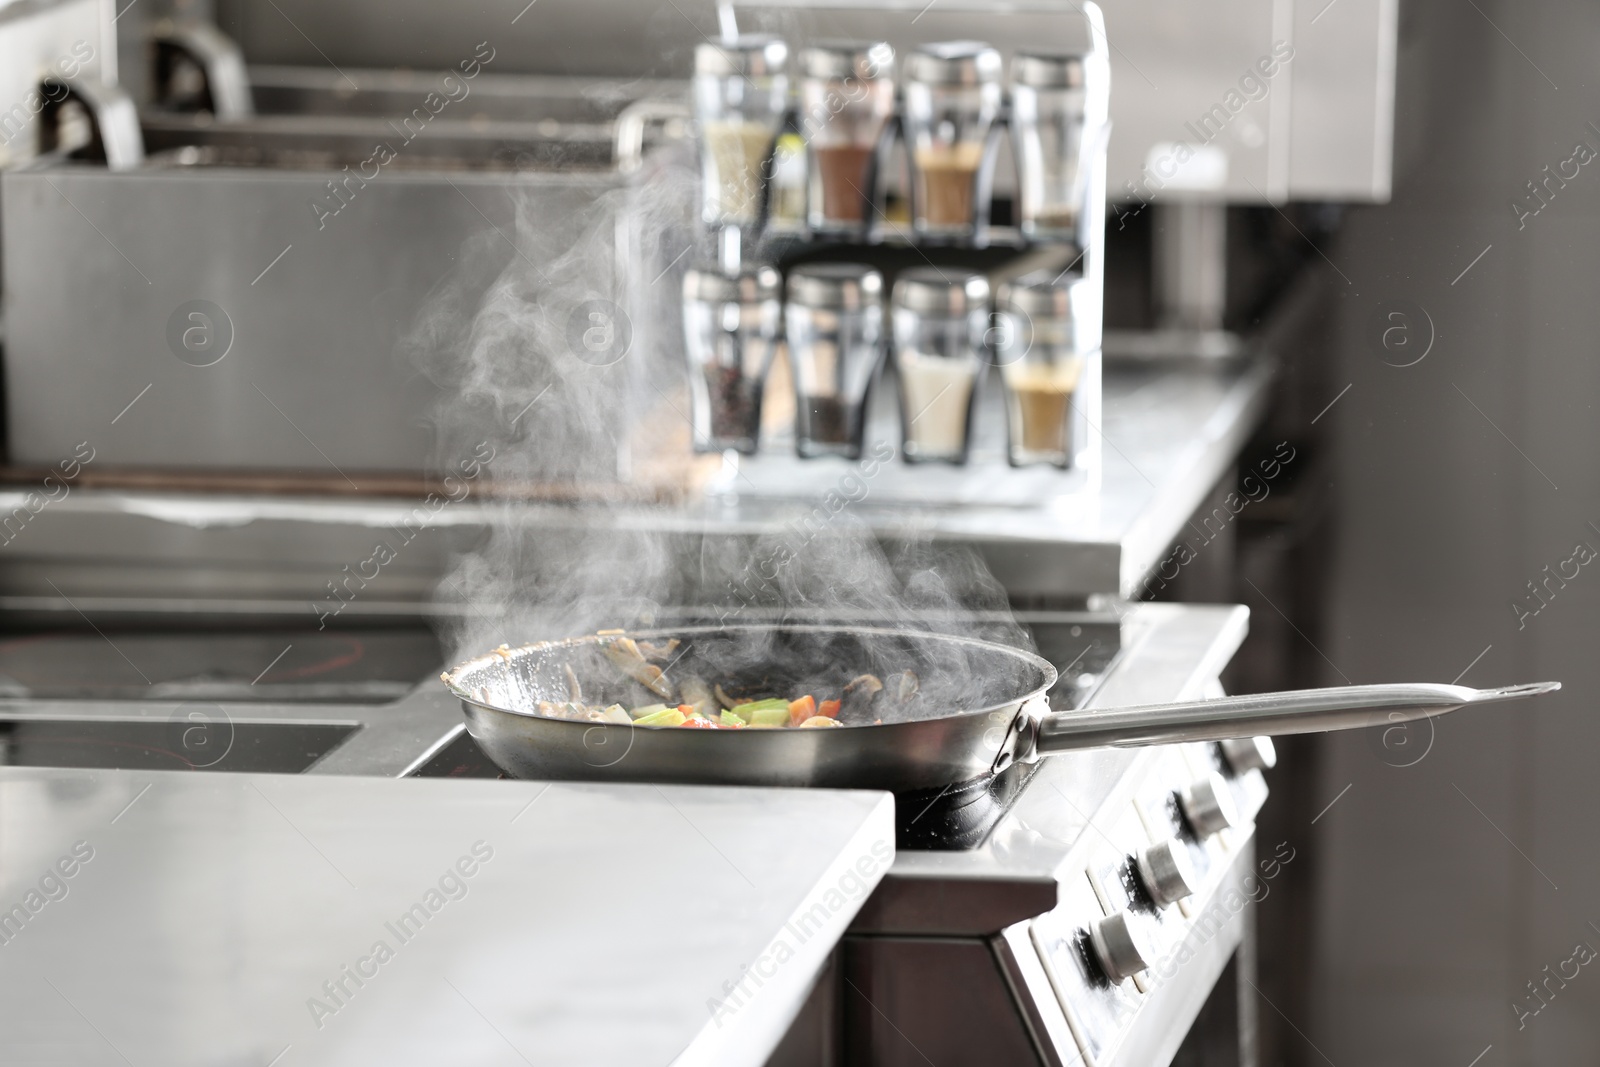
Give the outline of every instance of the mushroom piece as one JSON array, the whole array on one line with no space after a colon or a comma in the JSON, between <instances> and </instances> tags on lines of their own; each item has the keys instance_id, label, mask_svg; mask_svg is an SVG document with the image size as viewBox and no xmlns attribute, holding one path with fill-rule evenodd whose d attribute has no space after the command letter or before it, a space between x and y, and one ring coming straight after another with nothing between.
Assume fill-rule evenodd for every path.
<instances>
[{"instance_id":1,"label":"mushroom piece","mask_svg":"<svg viewBox=\"0 0 1600 1067\"><path fill-rule=\"evenodd\" d=\"M601 639L599 646L606 657L623 672L658 696L669 700L672 696L672 688L665 678L662 669L647 662L635 641L627 637L607 636Z\"/></svg>"},{"instance_id":2,"label":"mushroom piece","mask_svg":"<svg viewBox=\"0 0 1600 1067\"><path fill-rule=\"evenodd\" d=\"M638 649L647 660L664 661L670 660L673 654L682 642L677 638L670 638L663 644L656 644L645 641L636 642Z\"/></svg>"},{"instance_id":3,"label":"mushroom piece","mask_svg":"<svg viewBox=\"0 0 1600 1067\"><path fill-rule=\"evenodd\" d=\"M863 674L855 678L844 687L841 697L840 719L865 719L885 687L875 675Z\"/></svg>"}]
</instances>

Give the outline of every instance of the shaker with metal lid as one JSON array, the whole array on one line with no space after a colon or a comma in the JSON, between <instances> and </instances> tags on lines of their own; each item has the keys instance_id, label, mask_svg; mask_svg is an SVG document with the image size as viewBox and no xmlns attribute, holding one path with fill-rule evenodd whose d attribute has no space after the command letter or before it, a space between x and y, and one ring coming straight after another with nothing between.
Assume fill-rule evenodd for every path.
<instances>
[{"instance_id":1,"label":"shaker with metal lid","mask_svg":"<svg viewBox=\"0 0 1600 1067\"><path fill-rule=\"evenodd\" d=\"M932 460L965 463L978 380L986 362L985 340L989 322L989 287L984 275L924 266L902 272L894 284L892 308L896 371L899 376L905 458L911 462Z\"/></svg>"},{"instance_id":2,"label":"shaker with metal lid","mask_svg":"<svg viewBox=\"0 0 1600 1067\"><path fill-rule=\"evenodd\" d=\"M761 200L764 168L787 105L787 44L771 35L744 35L727 42L706 41L696 47L693 86L694 109L703 142L703 219L710 225L747 225L757 221Z\"/></svg>"},{"instance_id":3,"label":"shaker with metal lid","mask_svg":"<svg viewBox=\"0 0 1600 1067\"><path fill-rule=\"evenodd\" d=\"M1081 242L1080 221L1087 205L1090 154L1098 148L1098 139L1108 111L1109 78L1104 64L1093 55L1056 55L1022 53L1012 58L1012 101L1011 130L1017 158L1020 226L1029 237L1070 238Z\"/></svg>"},{"instance_id":4,"label":"shaker with metal lid","mask_svg":"<svg viewBox=\"0 0 1600 1067\"><path fill-rule=\"evenodd\" d=\"M750 267L732 276L709 267L687 270L683 284L683 311L686 348L690 372L691 414L695 451L704 452L736 451L752 455L758 446L762 392L778 336L781 315L779 274L770 267Z\"/></svg>"},{"instance_id":5,"label":"shaker with metal lid","mask_svg":"<svg viewBox=\"0 0 1600 1067\"><path fill-rule=\"evenodd\" d=\"M1083 465L1094 427L1099 425L1100 389L1100 344L1092 284L1078 275L1041 271L1002 284L997 291L997 315L1000 325L997 358L1006 395L1009 458L1012 466L1047 464L1064 468Z\"/></svg>"},{"instance_id":6,"label":"shaker with metal lid","mask_svg":"<svg viewBox=\"0 0 1600 1067\"><path fill-rule=\"evenodd\" d=\"M881 361L883 349L882 275L872 268L852 263L820 263L797 266L789 273L786 330L796 397L796 450L803 458L834 454L856 459L862 454L867 394Z\"/></svg>"},{"instance_id":7,"label":"shaker with metal lid","mask_svg":"<svg viewBox=\"0 0 1600 1067\"><path fill-rule=\"evenodd\" d=\"M973 232L975 203L974 192L984 159L989 131L1000 106L1002 60L997 50L980 42L962 41L923 45L907 58L904 97L904 122L915 175L915 229L923 235L962 236Z\"/></svg>"},{"instance_id":8,"label":"shaker with metal lid","mask_svg":"<svg viewBox=\"0 0 1600 1067\"><path fill-rule=\"evenodd\" d=\"M867 216L873 159L894 104L894 51L886 42L824 41L806 48L801 54L801 127L811 146L812 164L809 221L814 230L836 231L858 227Z\"/></svg>"}]
</instances>

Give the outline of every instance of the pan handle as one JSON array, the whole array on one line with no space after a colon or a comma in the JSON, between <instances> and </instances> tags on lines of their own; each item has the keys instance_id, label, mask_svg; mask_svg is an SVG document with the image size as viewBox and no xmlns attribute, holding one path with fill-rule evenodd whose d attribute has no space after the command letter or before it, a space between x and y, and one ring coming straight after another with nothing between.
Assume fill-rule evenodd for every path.
<instances>
[{"instance_id":1,"label":"pan handle","mask_svg":"<svg viewBox=\"0 0 1600 1067\"><path fill-rule=\"evenodd\" d=\"M1038 720L1033 748L1036 755L1096 747L1121 747L1332 731L1393 724L1446 713L1464 706L1522 699L1560 690L1560 682L1544 682L1484 690L1452 685L1421 683L1354 686L1233 696L1212 700L1047 714Z\"/></svg>"}]
</instances>

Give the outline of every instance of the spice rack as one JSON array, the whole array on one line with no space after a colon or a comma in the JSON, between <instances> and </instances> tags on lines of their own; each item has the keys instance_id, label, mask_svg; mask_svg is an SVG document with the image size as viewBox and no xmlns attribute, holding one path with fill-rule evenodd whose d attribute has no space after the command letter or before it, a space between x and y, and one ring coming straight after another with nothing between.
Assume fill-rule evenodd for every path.
<instances>
[{"instance_id":1,"label":"spice rack","mask_svg":"<svg viewBox=\"0 0 1600 1067\"><path fill-rule=\"evenodd\" d=\"M698 272L717 270L730 277L771 266L788 280L777 296L780 318L797 269L830 262L876 267L886 304L906 268L935 266L953 275L982 274L992 290L1040 268L1081 281L1072 330L1084 361L1064 393L1082 430L1065 468L1014 468L1016 446L1006 446L1007 425L1020 419L998 357L1006 321L993 317L984 333L963 465L907 464L906 427L922 414L896 410L894 391L901 386L893 309L885 309L877 340L882 350L861 415L860 451L842 450L848 462L872 447L893 449L894 482L908 501L1020 503L1093 488L1099 467L1099 341L1101 330L1109 66L1103 19L1095 3L1032 3L1021 9L942 8L885 43L881 34L896 9L756 3L737 8L741 29L778 29L804 56L800 68L811 81L790 93L788 48L749 35L725 38L724 56L699 68L720 77L713 109L699 108L700 231L695 255L681 257ZM803 434L831 410L802 392L799 431L768 425L732 444L695 426L698 452L729 451L709 490L808 497L844 472L839 461ZM963 90L982 80L993 105L980 134L957 143L980 150L960 171L933 170L917 138L940 113L927 99L928 70L961 63L989 68L982 78L954 77ZM833 63L833 74L858 71L863 60L893 49L893 90L861 78L854 99L882 118L877 136L840 145L830 124L846 107L834 105L818 124L816 75L829 72L814 43L840 37L856 38L864 47ZM1077 142L1037 135L1053 54L1075 56L1059 87L1079 93ZM1074 153L1072 211L1052 214L1038 187L1038 155L1050 151ZM765 139L755 182L721 181L728 160L752 161L759 138L726 118L739 107L778 125ZM856 225L842 225L819 207L840 198L845 164L865 167ZM775 358L778 378L806 378L805 353L787 351L781 324L750 363L762 367ZM974 58L973 42L930 49L951 19L981 26L993 57ZM721 357L690 352L691 375ZM964 198L970 225L947 226L949 221ZM673 348L667 322L658 333ZM753 480L751 472L787 472ZM696 100L709 98L697 81Z\"/></svg>"}]
</instances>

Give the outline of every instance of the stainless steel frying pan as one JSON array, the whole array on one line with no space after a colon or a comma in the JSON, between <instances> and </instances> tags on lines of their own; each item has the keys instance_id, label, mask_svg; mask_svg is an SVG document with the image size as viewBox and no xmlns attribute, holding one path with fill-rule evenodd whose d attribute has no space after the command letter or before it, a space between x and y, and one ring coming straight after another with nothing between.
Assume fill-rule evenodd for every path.
<instances>
[{"instance_id":1,"label":"stainless steel frying pan","mask_svg":"<svg viewBox=\"0 0 1600 1067\"><path fill-rule=\"evenodd\" d=\"M538 700L567 701L575 678L587 702L638 705L663 699L629 678L601 653L601 637L586 637L499 650L468 662L441 676L463 704L468 730L487 755L508 773L524 778L866 788L899 792L944 787L1057 752L1104 746L1130 746L1343 730L1437 716L1463 706L1519 699L1560 689L1556 681L1488 690L1428 683L1357 686L1251 695L1185 703L1050 713L1045 697L1058 677L1050 663L1026 651L963 637L872 628L769 625L685 628L628 634L639 641L682 640L661 664L668 687L693 676L778 695L835 692L861 672L888 677L910 669L920 681L920 695L912 705L876 707L877 721L830 729L707 730L592 723L536 715Z\"/></svg>"}]
</instances>

